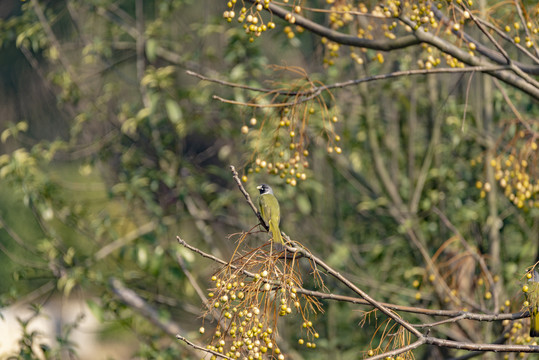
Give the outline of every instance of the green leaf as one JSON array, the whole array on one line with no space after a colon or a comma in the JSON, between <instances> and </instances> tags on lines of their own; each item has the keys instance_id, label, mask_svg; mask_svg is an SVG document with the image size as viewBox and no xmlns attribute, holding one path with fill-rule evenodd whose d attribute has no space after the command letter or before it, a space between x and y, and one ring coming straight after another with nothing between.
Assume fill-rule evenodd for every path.
<instances>
[{"instance_id":1,"label":"green leaf","mask_svg":"<svg viewBox=\"0 0 539 360\"><path fill-rule=\"evenodd\" d=\"M146 248L142 246L140 246L137 250L137 261L140 267L144 269L147 266L148 262L148 252Z\"/></svg>"},{"instance_id":2,"label":"green leaf","mask_svg":"<svg viewBox=\"0 0 539 360\"><path fill-rule=\"evenodd\" d=\"M25 121L21 121L16 124L17 131L18 130L22 132L26 132L28 129L28 123Z\"/></svg>"},{"instance_id":3,"label":"green leaf","mask_svg":"<svg viewBox=\"0 0 539 360\"><path fill-rule=\"evenodd\" d=\"M90 299L86 301L86 303L91 312L94 316L99 322L103 322L104 318L103 308L100 304Z\"/></svg>"},{"instance_id":4,"label":"green leaf","mask_svg":"<svg viewBox=\"0 0 539 360\"><path fill-rule=\"evenodd\" d=\"M138 120L141 120L148 117L151 113L151 109L149 108L143 108L139 110L136 116L137 121Z\"/></svg>"},{"instance_id":5,"label":"green leaf","mask_svg":"<svg viewBox=\"0 0 539 360\"><path fill-rule=\"evenodd\" d=\"M146 42L146 55L149 61L153 63L156 60L157 56L156 52L157 48L157 41L154 39L148 39Z\"/></svg>"},{"instance_id":6,"label":"green leaf","mask_svg":"<svg viewBox=\"0 0 539 360\"><path fill-rule=\"evenodd\" d=\"M172 123L176 124L180 123L183 118L183 114L181 108L177 102L171 99L167 99L165 104L167 113Z\"/></svg>"},{"instance_id":7,"label":"green leaf","mask_svg":"<svg viewBox=\"0 0 539 360\"><path fill-rule=\"evenodd\" d=\"M24 40L26 39L27 35L26 31L20 32L16 39L16 47L19 48Z\"/></svg>"},{"instance_id":8,"label":"green leaf","mask_svg":"<svg viewBox=\"0 0 539 360\"><path fill-rule=\"evenodd\" d=\"M1 133L0 138L1 142L4 143L5 143L11 134L11 130L8 128Z\"/></svg>"}]
</instances>

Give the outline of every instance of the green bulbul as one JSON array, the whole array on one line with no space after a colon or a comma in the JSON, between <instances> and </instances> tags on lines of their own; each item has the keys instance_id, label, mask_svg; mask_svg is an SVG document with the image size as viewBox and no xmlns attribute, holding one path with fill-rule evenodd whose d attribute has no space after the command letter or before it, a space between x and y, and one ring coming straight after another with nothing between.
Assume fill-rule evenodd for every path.
<instances>
[{"instance_id":1,"label":"green bulbul","mask_svg":"<svg viewBox=\"0 0 539 360\"><path fill-rule=\"evenodd\" d=\"M528 291L526 297L529 303L530 323L530 337L539 337L539 316L538 312L539 300L539 273L534 269L533 272L528 280Z\"/></svg>"},{"instance_id":2,"label":"green bulbul","mask_svg":"<svg viewBox=\"0 0 539 360\"><path fill-rule=\"evenodd\" d=\"M273 193L272 188L266 184L262 184L256 187L260 191L259 202L259 207L260 213L264 222L268 225L269 229L272 234L273 241L284 244L279 227L280 219L280 210L278 201Z\"/></svg>"}]
</instances>

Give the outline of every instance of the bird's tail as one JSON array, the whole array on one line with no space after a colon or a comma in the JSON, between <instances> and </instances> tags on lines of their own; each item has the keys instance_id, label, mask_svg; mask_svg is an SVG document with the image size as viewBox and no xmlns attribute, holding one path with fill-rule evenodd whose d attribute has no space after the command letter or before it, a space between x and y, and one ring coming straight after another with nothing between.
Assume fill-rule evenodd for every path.
<instances>
[{"instance_id":1,"label":"bird's tail","mask_svg":"<svg viewBox=\"0 0 539 360\"><path fill-rule=\"evenodd\" d=\"M539 315L537 309L530 311L530 336L533 337L539 337Z\"/></svg>"},{"instance_id":2,"label":"bird's tail","mask_svg":"<svg viewBox=\"0 0 539 360\"><path fill-rule=\"evenodd\" d=\"M285 244L283 239L278 225L273 224L273 223L270 219L269 223L269 227L272 234L273 240L275 242L282 243L280 244Z\"/></svg>"}]
</instances>

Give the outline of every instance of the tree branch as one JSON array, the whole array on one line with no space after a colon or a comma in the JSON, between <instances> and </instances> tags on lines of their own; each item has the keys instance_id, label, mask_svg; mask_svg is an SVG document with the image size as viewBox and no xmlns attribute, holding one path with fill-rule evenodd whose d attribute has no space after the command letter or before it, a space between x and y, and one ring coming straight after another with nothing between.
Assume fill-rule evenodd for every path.
<instances>
[{"instance_id":1,"label":"tree branch","mask_svg":"<svg viewBox=\"0 0 539 360\"><path fill-rule=\"evenodd\" d=\"M371 49L384 51L388 51L405 48L410 46L417 45L421 42L413 34L394 39L371 40L341 33L321 25L302 16L285 9L269 1L268 7L268 11L277 16L283 19L285 19L288 14L292 14L295 19L295 25L298 25L318 35L340 44L356 47L368 48ZM251 3L257 4L259 0L246 0Z\"/></svg>"},{"instance_id":2,"label":"tree branch","mask_svg":"<svg viewBox=\"0 0 539 360\"><path fill-rule=\"evenodd\" d=\"M206 353L211 354L217 357L217 358L221 358L229 360L235 360L235 359L222 354L222 353L217 352L195 344L184 337L178 334L177 333L176 338L184 342L195 349L202 351Z\"/></svg>"}]
</instances>

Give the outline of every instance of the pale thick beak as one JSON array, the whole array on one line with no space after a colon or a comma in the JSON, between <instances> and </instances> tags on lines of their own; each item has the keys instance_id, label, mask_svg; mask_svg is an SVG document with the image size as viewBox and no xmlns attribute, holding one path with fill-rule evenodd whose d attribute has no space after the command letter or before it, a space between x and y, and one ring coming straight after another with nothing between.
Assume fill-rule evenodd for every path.
<instances>
[{"instance_id":1,"label":"pale thick beak","mask_svg":"<svg viewBox=\"0 0 539 360\"><path fill-rule=\"evenodd\" d=\"M256 189L261 190L262 188L262 186L260 185L256 187L258 188Z\"/></svg>"}]
</instances>

